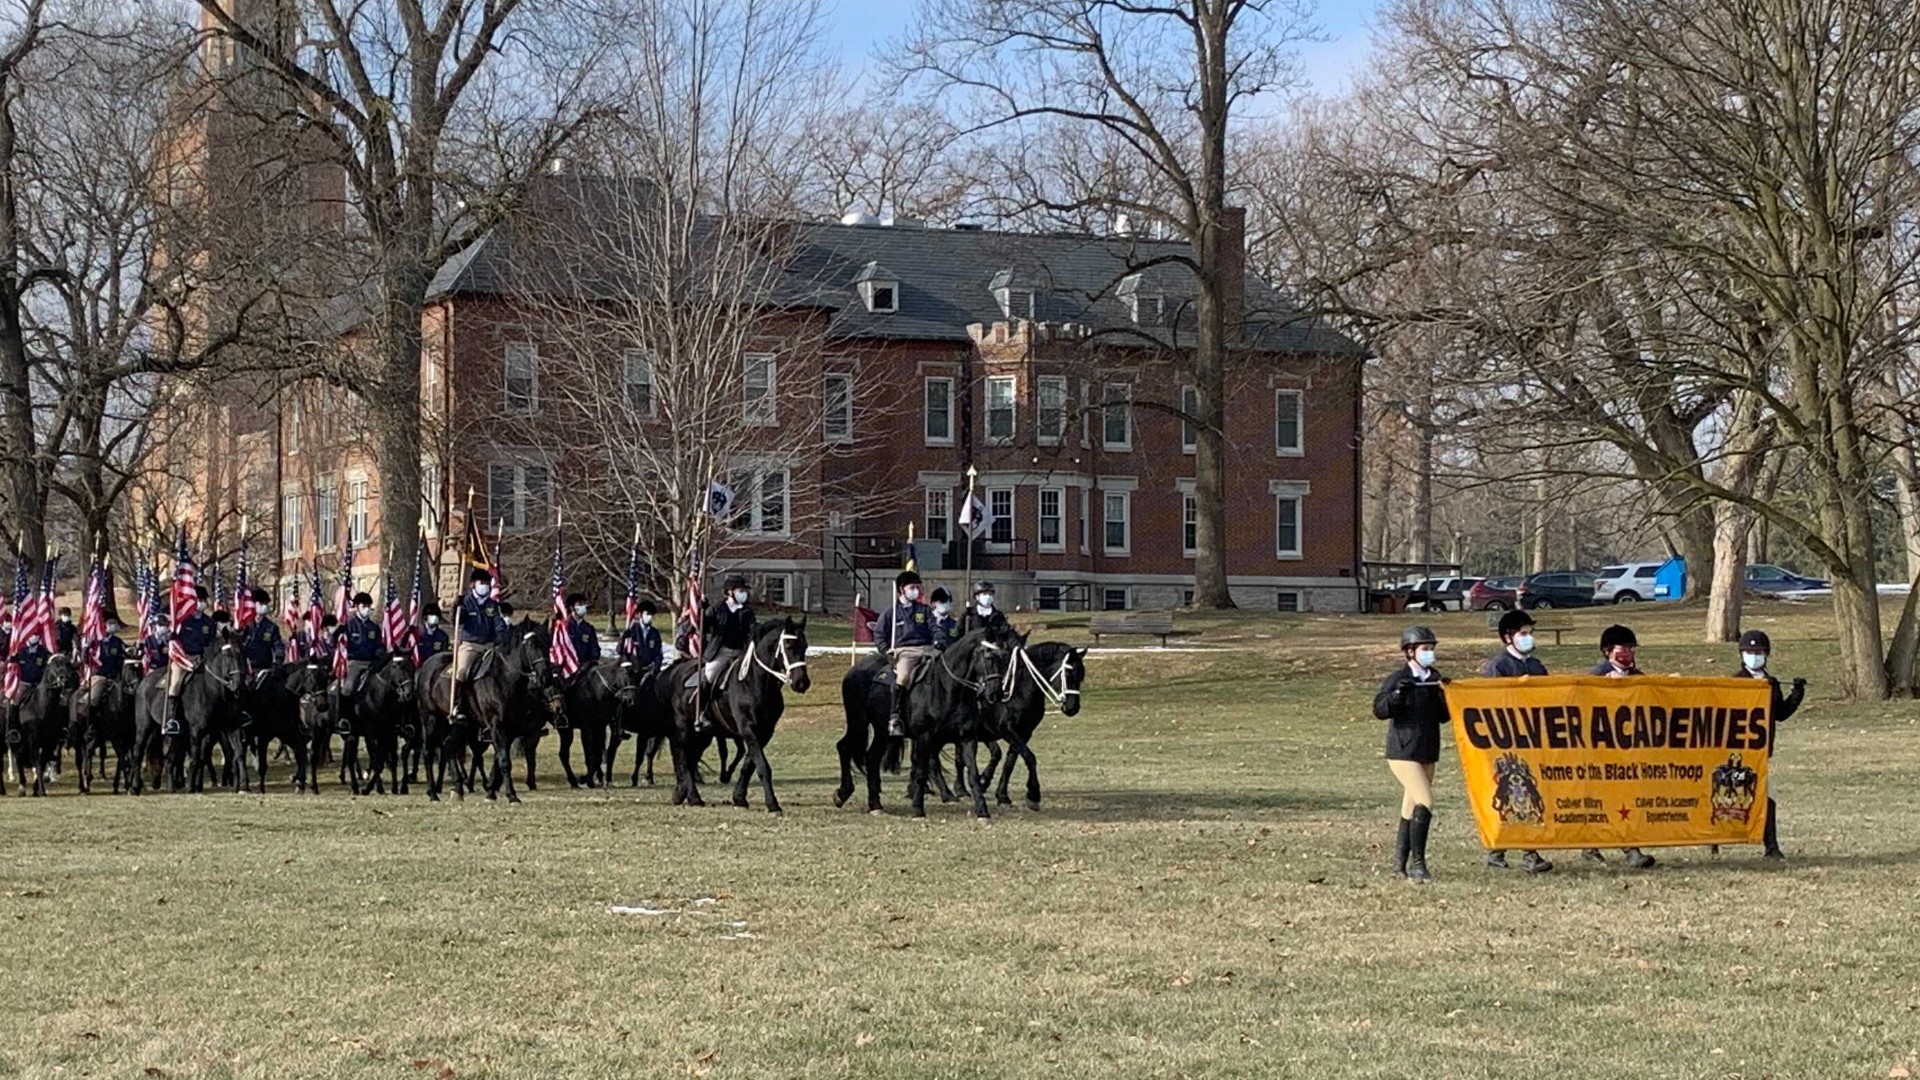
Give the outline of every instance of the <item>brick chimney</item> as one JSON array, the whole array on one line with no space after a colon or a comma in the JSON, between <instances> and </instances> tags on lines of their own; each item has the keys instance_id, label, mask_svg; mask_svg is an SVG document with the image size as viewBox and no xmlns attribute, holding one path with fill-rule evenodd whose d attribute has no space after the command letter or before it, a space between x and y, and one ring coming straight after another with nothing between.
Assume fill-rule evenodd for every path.
<instances>
[{"instance_id":1,"label":"brick chimney","mask_svg":"<svg viewBox=\"0 0 1920 1080\"><path fill-rule=\"evenodd\" d=\"M1222 294L1227 340L1231 341L1239 338L1245 314L1246 232L1246 211L1244 207L1224 207L1219 223L1217 240L1219 245L1222 280Z\"/></svg>"}]
</instances>

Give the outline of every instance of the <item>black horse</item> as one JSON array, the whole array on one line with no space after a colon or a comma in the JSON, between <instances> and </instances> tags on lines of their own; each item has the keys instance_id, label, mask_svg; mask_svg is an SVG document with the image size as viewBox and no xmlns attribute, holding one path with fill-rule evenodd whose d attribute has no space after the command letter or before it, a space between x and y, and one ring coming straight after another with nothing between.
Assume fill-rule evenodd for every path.
<instances>
[{"instance_id":1,"label":"black horse","mask_svg":"<svg viewBox=\"0 0 1920 1080\"><path fill-rule=\"evenodd\" d=\"M1055 641L1017 648L1010 666L1010 687L1007 695L987 718L989 761L980 781L990 787L1002 762L999 740L1008 744L1004 771L1000 772L995 801L1000 805L1011 805L1009 787L1016 759L1025 763L1027 771L1026 807L1037 811L1042 797L1030 742L1049 705L1056 707L1063 716L1075 716L1079 710L1087 650Z\"/></svg>"},{"instance_id":2,"label":"black horse","mask_svg":"<svg viewBox=\"0 0 1920 1080\"><path fill-rule=\"evenodd\" d=\"M47 792L49 772L55 768L60 746L70 720L70 700L78 682L77 670L68 654L55 653L47 661L41 680L24 693L18 708L17 724L18 740L9 739L14 753L14 774L22 796L28 793L27 773L32 772L31 795L44 796Z\"/></svg>"},{"instance_id":3,"label":"black horse","mask_svg":"<svg viewBox=\"0 0 1920 1080\"><path fill-rule=\"evenodd\" d=\"M739 662L723 672L716 687L702 688L687 685L697 682L702 663L695 657L679 661L665 673L666 693L672 696L676 730L670 741L676 777L674 804L704 805L697 786L697 765L708 743L721 736L740 740L744 761L734 782L732 803L743 808L748 805L747 790L756 771L761 778L767 811L781 812L764 750L784 709L784 688L803 695L810 688L805 617L796 620L790 617L765 621L754 628L752 643ZM708 725L703 728L695 723L703 706Z\"/></svg>"},{"instance_id":4,"label":"black horse","mask_svg":"<svg viewBox=\"0 0 1920 1080\"><path fill-rule=\"evenodd\" d=\"M630 662L621 660L601 660L582 667L563 687L562 723L556 723L559 740L559 759L570 787L600 788L607 785L611 762L608 746L610 732L621 728L622 714L635 708L638 700L638 679ZM576 775L571 760L576 733L580 739L585 759L585 776Z\"/></svg>"},{"instance_id":5,"label":"black horse","mask_svg":"<svg viewBox=\"0 0 1920 1080\"><path fill-rule=\"evenodd\" d=\"M415 676L415 692L426 751L429 798L438 801L450 766L454 771L454 792L459 798L472 789L486 747L493 748L492 771L485 787L490 800L504 787L509 802L521 801L513 786L511 752L516 741L531 747L558 705L558 689L552 683L545 631L536 623L525 621L511 629L505 643L483 650L475 660L461 704L465 707L456 721L452 704L451 655L442 653L430 658ZM471 772L464 762L471 753Z\"/></svg>"},{"instance_id":6,"label":"black horse","mask_svg":"<svg viewBox=\"0 0 1920 1080\"><path fill-rule=\"evenodd\" d=\"M183 683L180 706L183 735L161 737L160 730L165 703L166 669L155 670L144 679L136 695L135 763L145 761L156 737L165 741L170 790L184 786L193 793L202 791L214 741L240 729L239 698L245 672L236 647L227 642L208 652L201 667ZM239 760L236 775L239 786L247 786L245 761ZM144 789L142 770L136 769L132 791L137 795ZM191 770L188 774L183 765L191 760ZM237 756L229 745L229 756Z\"/></svg>"},{"instance_id":7,"label":"black horse","mask_svg":"<svg viewBox=\"0 0 1920 1080\"><path fill-rule=\"evenodd\" d=\"M400 791L398 731L407 714L414 712L415 674L409 653L396 650L380 661L367 677L357 695L336 695L337 706L351 719L347 731L342 734L342 765L350 791L357 795ZM363 742L367 751L367 770L362 769L360 751ZM385 771L391 778L382 778Z\"/></svg>"},{"instance_id":8,"label":"black horse","mask_svg":"<svg viewBox=\"0 0 1920 1080\"><path fill-rule=\"evenodd\" d=\"M983 787L973 765L973 747L986 734L986 719L1003 696L1014 653L1024 640L1005 630L981 630L967 635L924 663L909 689L904 711L906 738L913 739L913 757L908 789L914 817L925 817L925 797L931 769L936 765L940 746L957 745L965 789L973 795L972 815L988 817ZM880 770L899 771L903 738L885 735L892 687L881 678L887 665L875 658L853 666L843 678L842 697L847 729L837 745L842 780L835 794L835 806L844 805L854 792L853 771L857 767L866 773L869 812L880 812Z\"/></svg>"},{"instance_id":9,"label":"black horse","mask_svg":"<svg viewBox=\"0 0 1920 1080\"><path fill-rule=\"evenodd\" d=\"M258 791L266 793L269 743L276 740L291 754L294 764L294 791L318 793L316 743L325 743L330 735L324 711L313 707L313 701L325 696L329 675L326 665L316 660L297 660L252 674L241 702L252 721L246 730L246 742L256 764Z\"/></svg>"},{"instance_id":10,"label":"black horse","mask_svg":"<svg viewBox=\"0 0 1920 1080\"><path fill-rule=\"evenodd\" d=\"M440 653L427 658L415 675L415 690L422 756L421 767L426 777L429 799L439 801L449 767L453 770L456 796L462 798L471 788L471 775L466 763L466 754L479 750L473 715L464 715L456 722L452 716L452 654ZM498 664L497 656L481 662L482 671ZM471 687L468 700L471 709L474 698Z\"/></svg>"},{"instance_id":11,"label":"black horse","mask_svg":"<svg viewBox=\"0 0 1920 1080\"><path fill-rule=\"evenodd\" d=\"M512 750L517 743L522 749L526 767L526 785L529 791L535 790L535 765L537 746L549 722L561 711L562 693L549 658L550 639L544 625L525 618L514 630L515 639L503 650L507 680L505 705L492 725L481 724L480 737L492 748L493 766L486 789L490 800L504 787L510 802L519 801L512 784Z\"/></svg>"},{"instance_id":12,"label":"black horse","mask_svg":"<svg viewBox=\"0 0 1920 1080\"><path fill-rule=\"evenodd\" d=\"M111 746L115 762L111 790L117 795L130 780L134 729L133 702L137 679L133 665L123 667L120 677L104 679L77 690L72 697L67 741L75 750L77 785L80 793L90 793L95 775L95 755Z\"/></svg>"}]
</instances>

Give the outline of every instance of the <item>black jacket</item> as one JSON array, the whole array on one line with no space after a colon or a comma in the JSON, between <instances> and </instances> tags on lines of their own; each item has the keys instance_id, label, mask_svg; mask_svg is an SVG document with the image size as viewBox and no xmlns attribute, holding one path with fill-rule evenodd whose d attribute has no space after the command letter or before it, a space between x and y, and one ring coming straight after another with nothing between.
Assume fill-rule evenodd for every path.
<instances>
[{"instance_id":1,"label":"black jacket","mask_svg":"<svg viewBox=\"0 0 1920 1080\"><path fill-rule=\"evenodd\" d=\"M1417 679L1409 666L1403 663L1385 679L1374 701L1375 718L1391 721L1395 726L1422 727L1445 725L1448 718L1442 678L1436 670L1429 670L1427 679Z\"/></svg>"},{"instance_id":2,"label":"black jacket","mask_svg":"<svg viewBox=\"0 0 1920 1080\"><path fill-rule=\"evenodd\" d=\"M1482 668L1482 675L1488 677L1546 676L1550 672L1536 656L1516 657L1510 650L1504 649L1499 653L1488 659Z\"/></svg>"},{"instance_id":3,"label":"black jacket","mask_svg":"<svg viewBox=\"0 0 1920 1080\"><path fill-rule=\"evenodd\" d=\"M969 605L961 617L959 632L961 636L983 629L1000 630L1007 629L1008 623L1005 614L996 607L989 616L982 617L976 607Z\"/></svg>"},{"instance_id":4,"label":"black jacket","mask_svg":"<svg viewBox=\"0 0 1920 1080\"><path fill-rule=\"evenodd\" d=\"M725 602L721 601L709 606L703 618L702 659L713 660L723 648L743 652L751 647L755 615L750 605L731 611Z\"/></svg>"},{"instance_id":5,"label":"black jacket","mask_svg":"<svg viewBox=\"0 0 1920 1080\"><path fill-rule=\"evenodd\" d=\"M1777 725L1789 719L1795 714L1802 703L1805 689L1804 681L1796 680L1790 692L1783 695L1780 681L1770 674L1758 675L1743 667L1732 676L1739 678L1765 678L1769 683L1771 692L1770 715L1777 732Z\"/></svg>"}]
</instances>

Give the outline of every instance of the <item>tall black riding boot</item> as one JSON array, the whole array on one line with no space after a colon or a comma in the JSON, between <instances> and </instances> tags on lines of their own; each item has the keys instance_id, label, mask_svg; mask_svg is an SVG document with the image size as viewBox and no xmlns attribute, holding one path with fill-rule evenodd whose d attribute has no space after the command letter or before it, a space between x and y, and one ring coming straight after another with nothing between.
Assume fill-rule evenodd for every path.
<instances>
[{"instance_id":1,"label":"tall black riding boot","mask_svg":"<svg viewBox=\"0 0 1920 1080\"><path fill-rule=\"evenodd\" d=\"M1433 881L1426 864L1426 848L1433 816L1431 808L1419 806L1414 811L1409 826L1409 852L1405 876L1411 881L1424 884Z\"/></svg>"},{"instance_id":2,"label":"tall black riding boot","mask_svg":"<svg viewBox=\"0 0 1920 1080\"><path fill-rule=\"evenodd\" d=\"M180 698L176 695L168 695L165 700L161 729L162 736L176 736L181 733L180 720Z\"/></svg>"},{"instance_id":3,"label":"tall black riding boot","mask_svg":"<svg viewBox=\"0 0 1920 1080\"><path fill-rule=\"evenodd\" d=\"M1767 806L1763 837L1764 850L1763 857L1771 859L1784 859L1784 854L1778 844L1776 810L1775 802L1770 796Z\"/></svg>"},{"instance_id":4,"label":"tall black riding boot","mask_svg":"<svg viewBox=\"0 0 1920 1080\"><path fill-rule=\"evenodd\" d=\"M1406 876L1410 847L1410 832L1411 822L1403 817L1398 823L1395 853L1394 872L1396 876Z\"/></svg>"},{"instance_id":5,"label":"tall black riding boot","mask_svg":"<svg viewBox=\"0 0 1920 1080\"><path fill-rule=\"evenodd\" d=\"M901 737L905 735L903 714L907 696L905 690L897 683L890 689L890 706L888 732L890 737Z\"/></svg>"}]
</instances>

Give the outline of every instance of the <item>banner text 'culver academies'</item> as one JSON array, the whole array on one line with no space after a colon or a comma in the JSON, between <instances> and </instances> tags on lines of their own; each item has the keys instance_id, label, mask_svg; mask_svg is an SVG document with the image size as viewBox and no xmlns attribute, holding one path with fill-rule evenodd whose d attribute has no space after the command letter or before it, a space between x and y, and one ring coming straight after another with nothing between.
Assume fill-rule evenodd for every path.
<instances>
[{"instance_id":1,"label":"banner text 'culver academies'","mask_svg":"<svg viewBox=\"0 0 1920 1080\"><path fill-rule=\"evenodd\" d=\"M1541 749L1572 750L1689 749L1762 750L1770 745L1771 721L1766 709L1642 706L1594 707L1584 711L1576 704L1524 707L1463 708L1459 716L1468 741L1477 749Z\"/></svg>"}]
</instances>

